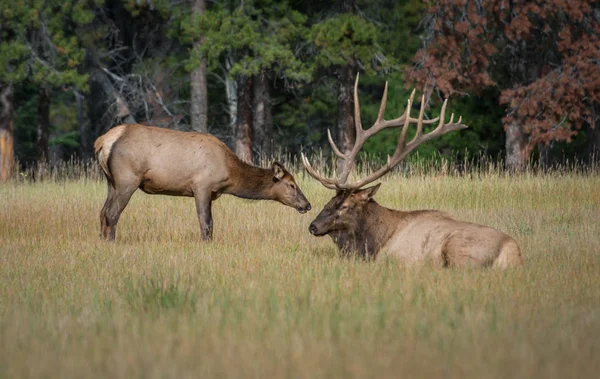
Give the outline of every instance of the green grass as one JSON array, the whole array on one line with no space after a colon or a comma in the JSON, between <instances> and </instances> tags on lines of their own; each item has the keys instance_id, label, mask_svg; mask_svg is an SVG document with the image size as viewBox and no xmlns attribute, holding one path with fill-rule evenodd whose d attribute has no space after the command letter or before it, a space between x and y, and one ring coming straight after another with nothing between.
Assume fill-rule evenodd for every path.
<instances>
[{"instance_id":1,"label":"green grass","mask_svg":"<svg viewBox=\"0 0 600 379\"><path fill-rule=\"evenodd\" d=\"M311 237L306 228L332 194L309 178L298 181L315 209L304 216L276 203L246 201L223 195L214 206L215 242L201 244L193 199L136 194L120 220L115 245L99 239L99 212L105 197L105 184L91 180L9 184L0 187L0 377L161 377L291 377L324 378L370 377L533 378L597 377L600 367L600 177L573 174L527 175L512 177L488 173L473 178L422 174L407 178L397 177L386 180L375 199L385 206L401 209L440 208L461 219L486 224L511 234L520 243L525 259L524 268L506 271L403 267L391 260L367 262L340 257L330 239Z\"/></svg>"}]
</instances>

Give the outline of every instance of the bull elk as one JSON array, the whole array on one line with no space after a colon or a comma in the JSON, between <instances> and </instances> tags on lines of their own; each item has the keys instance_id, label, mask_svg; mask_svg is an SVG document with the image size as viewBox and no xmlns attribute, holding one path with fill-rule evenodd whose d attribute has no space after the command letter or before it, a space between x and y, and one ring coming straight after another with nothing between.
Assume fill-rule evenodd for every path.
<instances>
[{"instance_id":1,"label":"bull elk","mask_svg":"<svg viewBox=\"0 0 600 379\"><path fill-rule=\"evenodd\" d=\"M274 200L294 208L301 213L309 211L311 206L292 176L280 163L274 162L269 170L244 163L221 141L212 135L194 132L185 132L134 124L126 124L115 127L97 139L94 146L98 161L107 179L108 185L108 194L100 214L102 237L114 241L117 221L133 194L138 188L148 194L194 197L203 240L212 240L213 224L211 209L212 201L217 199L221 194L230 194L241 198Z\"/></svg>"},{"instance_id":2,"label":"bull elk","mask_svg":"<svg viewBox=\"0 0 600 379\"><path fill-rule=\"evenodd\" d=\"M443 267L452 266L490 266L502 268L522 265L522 257L516 241L506 234L486 226L456 220L444 212L432 210L403 211L388 209L378 204L373 198L381 184L366 188L361 188L380 178L401 162L408 154L421 144L451 131L467 128L459 119L455 123L453 113L449 122L445 123L446 100L442 105L440 117L430 120L424 120L425 97L421 99L420 113L417 119L410 116L414 95L413 91L404 114L393 120L384 120L387 95L387 82L377 118L371 128L364 130L361 124L357 89L358 75L354 89L354 111L356 138L354 146L346 153L341 153L328 132L328 138L334 153L342 162L339 175L336 179L324 177L313 168L303 153L302 161L307 172L324 186L337 192L309 226L309 232L316 236L329 235L343 253L356 253L364 257L375 259L383 255L390 255L404 262L429 262ZM398 142L392 157L388 157L387 163L367 176L352 183L347 182L357 154L366 140L383 129L402 126ZM416 134L410 142L406 142L409 125L416 123ZM439 123L432 132L423 134L423 125Z\"/></svg>"}]
</instances>

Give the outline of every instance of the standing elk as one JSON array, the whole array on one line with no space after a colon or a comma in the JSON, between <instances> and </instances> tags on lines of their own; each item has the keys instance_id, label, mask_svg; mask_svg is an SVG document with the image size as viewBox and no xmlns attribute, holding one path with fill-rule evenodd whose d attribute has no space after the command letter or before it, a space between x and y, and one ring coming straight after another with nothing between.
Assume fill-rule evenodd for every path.
<instances>
[{"instance_id":1,"label":"standing elk","mask_svg":"<svg viewBox=\"0 0 600 379\"><path fill-rule=\"evenodd\" d=\"M411 118L410 113L414 97L414 89L403 115L393 120L383 120L387 96L387 82L377 118L373 126L366 130L362 129L357 89L358 75L354 89L354 108L356 139L353 148L345 154L338 149L328 132L328 138L334 152L339 159L343 160L340 175L335 179L323 177L311 166L306 156L302 154L303 165L309 174L327 188L337 190L337 194L325 206L309 227L309 232L316 236L329 235L343 253L356 253L363 257L375 259L383 255L390 255L404 262L429 262L439 266L491 266L501 268L522 265L523 261L518 245L512 237L486 226L456 220L444 212L432 210L402 211L385 208L372 199L381 184L362 189L366 185L380 178L401 162L408 154L421 144L451 131L467 128L459 119L455 124L453 113L448 124L444 122L447 100L442 105L440 117L430 120L424 120L425 97L421 99L420 113L417 119ZM354 183L346 183L355 159L364 142L370 137L386 128L402 126L398 143L393 155L384 166ZM407 131L411 123L416 123L416 136L406 144ZM439 123L433 131L423 134L423 125Z\"/></svg>"},{"instance_id":2,"label":"standing elk","mask_svg":"<svg viewBox=\"0 0 600 379\"><path fill-rule=\"evenodd\" d=\"M230 194L241 198L273 200L294 208L301 213L309 211L311 206L292 176L280 163L274 162L271 169L264 169L244 163L220 140L209 134L193 132L184 132L134 124L126 124L115 127L97 139L94 146L98 161L108 181L108 194L100 215L102 236L110 241L115 239L116 225L122 212L133 194L138 188L148 194L194 197L203 240L212 240L213 224L211 212L212 201L217 199L221 194Z\"/></svg>"}]
</instances>

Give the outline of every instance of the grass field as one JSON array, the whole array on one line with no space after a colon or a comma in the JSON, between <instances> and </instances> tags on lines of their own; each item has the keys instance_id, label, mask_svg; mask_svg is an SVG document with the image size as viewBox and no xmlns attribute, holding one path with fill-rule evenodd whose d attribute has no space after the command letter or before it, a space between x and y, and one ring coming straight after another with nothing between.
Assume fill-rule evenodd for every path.
<instances>
[{"instance_id":1,"label":"grass field","mask_svg":"<svg viewBox=\"0 0 600 379\"><path fill-rule=\"evenodd\" d=\"M135 194L120 221L115 245L99 239L99 212L105 197L105 183L87 180L0 185L0 377L94 377L151 378L174 377L342 378L355 377L539 378L596 378L600 373L600 177L592 175L560 174L507 177L493 172L470 178L439 175L420 175L386 180L375 199L385 206L401 209L431 208L444 210L461 219L486 224L509 233L520 243L525 259L524 268L507 271L402 267L392 261L364 262L340 257L330 239L311 237L306 228L332 194L311 179L298 179L314 208L306 216L276 203L246 201L223 195L214 205L215 242L201 244L193 199Z\"/></svg>"}]
</instances>

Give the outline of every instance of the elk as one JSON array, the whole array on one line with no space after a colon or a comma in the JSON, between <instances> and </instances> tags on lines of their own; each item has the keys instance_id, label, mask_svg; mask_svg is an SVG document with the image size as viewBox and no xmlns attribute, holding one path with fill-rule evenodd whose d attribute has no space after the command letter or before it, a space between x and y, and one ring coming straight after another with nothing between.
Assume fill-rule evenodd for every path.
<instances>
[{"instance_id":1,"label":"elk","mask_svg":"<svg viewBox=\"0 0 600 379\"><path fill-rule=\"evenodd\" d=\"M109 240L115 240L116 226L120 216L133 194L138 188L147 194L155 194L194 197L201 231L201 240L212 240L213 224L211 209L212 202L222 194L230 194L241 198L273 200L294 208L301 214L310 210L311 206L292 176L280 163L274 162L269 169L259 168L243 162L219 139L209 134L194 132L185 132L136 124L125 124L113 128L96 140L94 146L98 161L107 179L108 191L106 200L100 213L102 237Z\"/></svg>"},{"instance_id":2,"label":"elk","mask_svg":"<svg viewBox=\"0 0 600 379\"><path fill-rule=\"evenodd\" d=\"M405 113L393 120L384 120L388 87L386 83L376 122L368 129L363 129L361 124L358 94L358 75L354 87L354 113L356 136L354 146L346 154L339 151L328 130L328 139L335 155L342 161L339 175L335 178L326 178L313 168L305 155L301 155L303 164L307 172L324 186L337 192L309 226L309 232L316 236L329 235L344 254L355 254L370 259L376 259L382 256L392 256L403 262L428 262L440 267L463 266L495 267L502 268L522 265L522 257L516 241L506 234L486 226L456 220L444 212L433 210L401 211L389 209L378 204L373 198L382 183L370 187L362 188L379 179L400 163L407 155L421 144L451 131L467 128L460 117L456 123L452 113L449 123L445 122L447 99L443 102L440 117L429 120L424 119L425 96L421 97L421 106L418 118L412 118L410 113L415 93L413 89ZM367 139L386 128L402 126L397 146L392 157L388 156L387 163L367 176L352 183L347 182L358 153ZM409 125L416 123L416 134L410 142L406 142ZM423 126L437 123L437 128L423 135Z\"/></svg>"}]
</instances>

